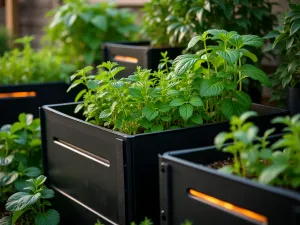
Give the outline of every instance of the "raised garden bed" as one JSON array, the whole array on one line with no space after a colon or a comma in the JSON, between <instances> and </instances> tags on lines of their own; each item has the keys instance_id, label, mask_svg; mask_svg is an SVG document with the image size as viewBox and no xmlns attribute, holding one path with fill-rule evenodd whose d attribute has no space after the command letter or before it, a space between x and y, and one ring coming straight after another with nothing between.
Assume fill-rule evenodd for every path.
<instances>
[{"instance_id":1,"label":"raised garden bed","mask_svg":"<svg viewBox=\"0 0 300 225\"><path fill-rule=\"evenodd\" d=\"M109 43L103 43L102 47L103 61L110 61L117 62L121 66L127 67L126 69L118 74L118 77L126 77L133 74L137 66L141 66L142 68L149 69L157 70L159 64L161 59L162 59L161 52L168 52L169 59L175 59L179 55L181 55L183 48L157 48L151 47L149 42L121 42Z\"/></svg>"},{"instance_id":2,"label":"raised garden bed","mask_svg":"<svg viewBox=\"0 0 300 225\"><path fill-rule=\"evenodd\" d=\"M160 157L160 183L161 225L172 224L181 224L177 221L183 221L188 219L194 224L214 225L219 224L242 225L284 225L282 224L296 225L300 224L300 193L298 192L277 187L264 185L250 180L232 175L225 174L206 166L217 161L226 160L230 155L224 153L216 150L215 147L206 147L202 148L166 153Z\"/></svg>"},{"instance_id":3,"label":"raised garden bed","mask_svg":"<svg viewBox=\"0 0 300 225\"><path fill-rule=\"evenodd\" d=\"M0 110L3 115L0 119L0 126L6 124L12 123L17 120L19 114L23 112L33 114L35 118L39 116L39 112L38 107L47 104L53 104L65 102L73 100L77 93L74 89L69 93L65 92L68 88L68 84L61 82L57 82L53 83L32 84L12 85L4 85L0 86Z\"/></svg>"},{"instance_id":4,"label":"raised garden bed","mask_svg":"<svg viewBox=\"0 0 300 225\"><path fill-rule=\"evenodd\" d=\"M55 207L65 206L60 212L62 217L72 214L74 220L79 221L83 224L90 224L95 216L99 217L102 221L111 224L128 224L132 221L140 221L147 217L152 219L155 223L159 223L159 190L158 155L168 151L212 145L215 136L220 132L228 129L228 123L222 123L206 125L182 129L171 130L162 132L129 135L90 124L73 113L76 103L42 106L41 113L41 118L44 166L45 174L48 178L50 187L58 191L60 196L56 203ZM254 119L262 131L270 127L270 119L277 116L287 114L287 111L275 108L254 104L252 108L262 116ZM77 208L75 215L72 211L73 207Z\"/></svg>"}]
</instances>

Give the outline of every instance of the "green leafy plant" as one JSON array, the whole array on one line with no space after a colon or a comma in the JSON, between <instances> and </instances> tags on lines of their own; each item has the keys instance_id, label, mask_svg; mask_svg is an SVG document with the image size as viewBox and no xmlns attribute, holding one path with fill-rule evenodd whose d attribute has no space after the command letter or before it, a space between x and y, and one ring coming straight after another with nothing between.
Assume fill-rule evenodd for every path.
<instances>
[{"instance_id":1,"label":"green leafy plant","mask_svg":"<svg viewBox=\"0 0 300 225\"><path fill-rule=\"evenodd\" d=\"M27 36L22 38L15 40L15 43L22 45L22 49L16 48L6 52L4 54L0 59L0 76L1 84L8 84L31 83L39 82L62 81L69 81L69 77L71 72L75 70L74 66L65 63L64 59L59 56L54 54L54 50L49 48L44 48L36 52L31 46L32 36Z\"/></svg>"},{"instance_id":2,"label":"green leafy plant","mask_svg":"<svg viewBox=\"0 0 300 225\"><path fill-rule=\"evenodd\" d=\"M273 92L271 100L282 100L283 93L286 87L289 86L294 87L300 83L300 6L298 0L298 4L290 4L291 11L284 13L282 18L281 25L274 30L267 34L264 38L269 39L275 38L271 48L265 50L275 50L281 57L282 61L280 66L277 70L272 76L273 88L274 92Z\"/></svg>"},{"instance_id":3,"label":"green leafy plant","mask_svg":"<svg viewBox=\"0 0 300 225\"><path fill-rule=\"evenodd\" d=\"M76 65L82 66L100 61L101 44L105 41L118 41L131 40L134 36L137 30L137 26L135 24L135 14L127 9L118 9L115 5L110 2L106 2L94 4L88 4L86 0L64 0L64 4L49 13L53 18L50 23L46 28L45 40L53 44L58 45L61 49L61 54L71 62Z\"/></svg>"},{"instance_id":4,"label":"green leafy plant","mask_svg":"<svg viewBox=\"0 0 300 225\"><path fill-rule=\"evenodd\" d=\"M179 56L175 59L172 67L170 68L171 61L166 53L162 53L163 58L159 70L153 72L138 67L134 75L119 80L114 77L125 67L119 67L116 63L106 62L98 66L101 71L96 75L89 75L93 68L89 66L79 71L70 78L74 81L69 90L80 84L86 85L86 89L80 91L74 101L78 101L83 96L84 102L76 105L75 114L82 110L87 121L129 134L133 134L145 132L153 132L208 123L220 122L231 118L232 115L238 115L247 110L251 107L251 98L242 91L242 80L249 77L269 86L270 82L265 73L252 65L242 63L242 57L248 57L255 61L257 57L245 48L249 46L258 47L262 45L262 39L254 35L240 35L235 32L228 32L224 30L208 30L203 35L194 37L190 42L188 48L193 47L197 42L202 41L205 47L197 54L188 54ZM218 43L207 47L206 41L210 39Z\"/></svg>"},{"instance_id":5,"label":"green leafy plant","mask_svg":"<svg viewBox=\"0 0 300 225\"><path fill-rule=\"evenodd\" d=\"M54 198L54 190L47 188L44 184L46 180L45 176L41 175L40 177L28 179L25 187L24 187L22 192L18 192L10 196L7 201L6 205L6 209L12 212L12 217L6 217L7 224L14 224L17 222L21 225L57 225L60 221L60 217L59 213L55 210L50 208L51 204L48 199ZM0 224L4 224L4 222L0 220Z\"/></svg>"},{"instance_id":6,"label":"green leafy plant","mask_svg":"<svg viewBox=\"0 0 300 225\"><path fill-rule=\"evenodd\" d=\"M0 190L1 188L0 197L0 202L6 201L7 197L16 190L21 191L26 184L27 179L39 176L41 173L41 151L40 128L40 124L39 119L33 119L32 115L23 113L19 115L19 121L11 125L5 125L1 127L0 132Z\"/></svg>"},{"instance_id":7,"label":"green leafy plant","mask_svg":"<svg viewBox=\"0 0 300 225\"><path fill-rule=\"evenodd\" d=\"M276 4L263 0L250 1L232 0L219 1L213 0L152 0L150 2L145 4L143 22L142 27L143 33L149 37L153 45L163 46L167 45L172 46L186 46L190 39L197 34L202 33L206 30L212 28L230 30L234 30L241 34L246 34L253 33L262 36L272 30L277 21L276 15L272 13L272 7Z\"/></svg>"},{"instance_id":8,"label":"green leafy plant","mask_svg":"<svg viewBox=\"0 0 300 225\"><path fill-rule=\"evenodd\" d=\"M221 132L215 139L216 148L233 155L233 164L221 168L220 170L227 173L233 173L245 177L250 177L264 184L271 184L289 188L296 188L300 187L300 135L300 115L281 117L274 118L272 122L283 124L286 126L284 130L286 133L278 140L272 144L268 138L275 130L274 128L266 131L261 138L258 134L258 128L251 122L247 122L247 119L258 114L250 111L243 114L239 117L233 116L230 123L231 125L231 132ZM232 141L232 144L229 144L224 147L223 146L226 141Z\"/></svg>"}]
</instances>

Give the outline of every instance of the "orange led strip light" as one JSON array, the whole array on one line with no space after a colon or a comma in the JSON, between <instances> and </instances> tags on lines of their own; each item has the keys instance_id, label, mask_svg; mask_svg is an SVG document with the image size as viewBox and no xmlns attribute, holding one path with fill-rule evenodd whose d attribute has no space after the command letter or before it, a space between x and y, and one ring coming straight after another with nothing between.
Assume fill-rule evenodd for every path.
<instances>
[{"instance_id":1,"label":"orange led strip light","mask_svg":"<svg viewBox=\"0 0 300 225\"><path fill-rule=\"evenodd\" d=\"M13 92L11 93L0 93L0 99L3 98L21 98L30 97L34 97L36 96L36 92Z\"/></svg>"},{"instance_id":2,"label":"orange led strip light","mask_svg":"<svg viewBox=\"0 0 300 225\"><path fill-rule=\"evenodd\" d=\"M114 57L114 61L115 60L123 62L134 63L138 63L138 59L133 57L125 56L121 56L117 55Z\"/></svg>"},{"instance_id":3,"label":"orange led strip light","mask_svg":"<svg viewBox=\"0 0 300 225\"><path fill-rule=\"evenodd\" d=\"M197 191L190 189L189 192L189 194L197 199L197 198L202 201L204 201L210 203L227 210L234 212L234 213L253 220L260 223L260 224L267 225L268 223L268 221L266 217L262 215L246 209L236 206L232 204L213 197Z\"/></svg>"}]
</instances>

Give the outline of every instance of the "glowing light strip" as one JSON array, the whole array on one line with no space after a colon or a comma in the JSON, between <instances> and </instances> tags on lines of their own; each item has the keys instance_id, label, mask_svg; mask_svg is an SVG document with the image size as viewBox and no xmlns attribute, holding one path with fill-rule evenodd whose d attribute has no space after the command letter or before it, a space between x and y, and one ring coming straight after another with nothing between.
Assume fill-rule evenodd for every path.
<instances>
[{"instance_id":1,"label":"glowing light strip","mask_svg":"<svg viewBox=\"0 0 300 225\"><path fill-rule=\"evenodd\" d=\"M197 191L190 188L189 193L190 195L197 200L199 200L203 202L209 203L218 207L234 213L240 216L245 217L259 224L263 225L267 225L268 223L267 217L249 210L239 207L227 202L221 200L216 198Z\"/></svg>"},{"instance_id":2,"label":"glowing light strip","mask_svg":"<svg viewBox=\"0 0 300 225\"><path fill-rule=\"evenodd\" d=\"M0 93L0 98L21 98L30 97L34 97L36 96L36 92L13 92L9 93Z\"/></svg>"},{"instance_id":3,"label":"glowing light strip","mask_svg":"<svg viewBox=\"0 0 300 225\"><path fill-rule=\"evenodd\" d=\"M132 63L138 63L138 59L133 57L126 56L122 56L116 55L114 58L115 61L118 61Z\"/></svg>"},{"instance_id":4,"label":"glowing light strip","mask_svg":"<svg viewBox=\"0 0 300 225\"><path fill-rule=\"evenodd\" d=\"M110 167L110 161L107 160L91 153L86 151L87 150L82 149L64 141L60 140L54 140L53 142L58 145L80 155L98 163L104 166L109 167Z\"/></svg>"}]
</instances>

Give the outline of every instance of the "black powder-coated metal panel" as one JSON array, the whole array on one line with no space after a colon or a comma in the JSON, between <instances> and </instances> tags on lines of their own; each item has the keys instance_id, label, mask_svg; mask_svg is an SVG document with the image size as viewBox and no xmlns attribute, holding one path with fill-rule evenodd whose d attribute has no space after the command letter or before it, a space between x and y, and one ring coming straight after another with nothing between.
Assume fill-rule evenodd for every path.
<instances>
[{"instance_id":1,"label":"black powder-coated metal panel","mask_svg":"<svg viewBox=\"0 0 300 225\"><path fill-rule=\"evenodd\" d=\"M33 114L35 118L39 116L39 112L38 107L47 104L55 104L64 102L73 101L76 95L76 90L70 93L66 93L67 87L68 89L68 84L61 82L55 83L32 84L12 85L0 85L0 93L26 92L36 92L36 97L2 98L0 100L0 110L1 114L0 119L0 126L5 124L9 124L17 121L19 114L24 112Z\"/></svg>"},{"instance_id":2,"label":"black powder-coated metal panel","mask_svg":"<svg viewBox=\"0 0 300 225\"><path fill-rule=\"evenodd\" d=\"M287 87L287 107L288 109L293 115L296 114L300 113L300 87L296 87L292 88L291 87Z\"/></svg>"},{"instance_id":3,"label":"black powder-coated metal panel","mask_svg":"<svg viewBox=\"0 0 300 225\"><path fill-rule=\"evenodd\" d=\"M242 208L244 208L260 214L266 216L268 220L268 225L281 225L285 224L294 225L299 225L300 213L295 210L300 207L300 194L292 191L260 184L247 179L231 175L224 174L204 166L210 163L228 158L228 155L216 150L213 146L204 148L165 153L160 159L161 166L166 167L167 164L168 170L160 171L161 209L167 212L161 220L162 225L172 224L176 225L188 218L195 224L203 224L207 225L224 224L236 225L261 224L244 217L238 216L229 211L202 201L196 200L189 195L188 190L192 189Z\"/></svg>"},{"instance_id":4,"label":"black powder-coated metal panel","mask_svg":"<svg viewBox=\"0 0 300 225\"><path fill-rule=\"evenodd\" d=\"M151 47L149 42L119 42L111 43L107 42L102 45L102 49L103 61L112 61L116 62L121 66L127 67L124 71L120 72L118 78L125 77L133 74L137 66L141 66L142 68L147 69L157 70L159 64L161 59L162 59L161 52L168 51L168 55L171 59L175 59L179 55L181 55L183 48L155 48ZM137 59L139 61L136 63L131 63L123 61L115 60L114 59L115 56L132 57Z\"/></svg>"},{"instance_id":5,"label":"black powder-coated metal panel","mask_svg":"<svg viewBox=\"0 0 300 225\"><path fill-rule=\"evenodd\" d=\"M52 149L44 153L44 156L47 160L47 174L49 177L49 183L54 187L66 193L90 208L104 215L111 220L119 224L119 215L120 215L118 203L120 196L117 194L120 187L124 187L121 180L118 179L122 171L118 170L118 157L122 158L116 149L117 137L122 143L122 137L102 130L97 127L88 125L59 115L49 111L44 115L45 120L48 121L46 128L47 136L47 149Z\"/></svg>"},{"instance_id":6,"label":"black powder-coated metal panel","mask_svg":"<svg viewBox=\"0 0 300 225\"><path fill-rule=\"evenodd\" d=\"M167 151L204 146L213 144L214 137L220 132L229 129L228 123L221 123L154 133L150 133L134 135L128 135L89 124L75 117L71 112L75 108L76 104L62 104L60 105L46 106L41 109L44 162L49 178L49 185L54 184L57 188L65 190L67 194L73 197L81 193L76 199L92 208L100 214L119 224L129 224L133 221L141 221L146 216L150 218L157 224L160 218L159 207L159 188L158 155ZM93 177L82 177L84 174L78 170L88 171L92 174L102 174L103 169L101 166L95 167L86 164L84 159L75 158L71 153L63 153L67 150L60 149L53 143L53 139L57 140L62 140L72 145L80 148L118 164L117 167L110 166L106 173L107 178L99 175L95 182L89 180ZM254 109L264 116L254 119L259 121L260 127L262 131L270 127L269 118L279 115L286 115L287 111L259 105L252 105ZM103 195L111 196L112 203L106 207L98 206L89 199L91 196L83 192L92 192L93 188L98 188ZM88 179L85 181L91 183L95 186L86 188L82 186L74 187L80 179ZM84 163L84 168L79 166L77 170L75 165L80 165ZM60 175L51 171L60 171ZM118 213L112 214L117 209ZM73 169L65 169L66 166ZM107 187L108 180L111 181ZM84 218L84 213L80 216ZM106 189L110 186L110 190Z\"/></svg>"}]
</instances>

